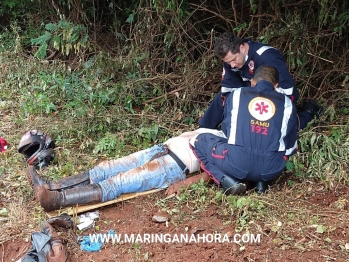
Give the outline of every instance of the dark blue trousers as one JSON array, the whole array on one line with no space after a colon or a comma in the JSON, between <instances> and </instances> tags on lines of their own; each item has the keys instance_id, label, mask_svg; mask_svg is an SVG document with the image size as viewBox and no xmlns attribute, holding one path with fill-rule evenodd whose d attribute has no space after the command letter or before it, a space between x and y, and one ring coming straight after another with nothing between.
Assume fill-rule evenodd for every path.
<instances>
[{"instance_id":1,"label":"dark blue trousers","mask_svg":"<svg viewBox=\"0 0 349 262\"><path fill-rule=\"evenodd\" d=\"M212 177L217 184L219 184L224 174L236 179L257 182L268 181L280 175L285 168L286 158L283 154L285 152L264 152L249 149L239 146L228 144L227 139L206 133L198 136L192 148L193 151L200 161L203 169Z\"/></svg>"}]
</instances>

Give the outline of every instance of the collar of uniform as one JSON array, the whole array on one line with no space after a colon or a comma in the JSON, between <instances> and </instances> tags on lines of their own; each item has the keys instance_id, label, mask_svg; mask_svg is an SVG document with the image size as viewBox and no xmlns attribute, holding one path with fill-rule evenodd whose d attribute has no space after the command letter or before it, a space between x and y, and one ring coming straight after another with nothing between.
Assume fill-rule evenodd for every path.
<instances>
[{"instance_id":1,"label":"collar of uniform","mask_svg":"<svg viewBox=\"0 0 349 262\"><path fill-rule=\"evenodd\" d=\"M258 82L254 88L258 88L257 89L262 91L269 90L274 90L274 87L272 83L268 81L265 80L262 80L258 81Z\"/></svg>"},{"instance_id":2,"label":"collar of uniform","mask_svg":"<svg viewBox=\"0 0 349 262\"><path fill-rule=\"evenodd\" d=\"M243 65L247 65L250 61L251 60L250 58L252 57L251 50L251 45L252 41L249 39L244 39L243 41L249 45L249 49L248 52L245 57L245 64Z\"/></svg>"}]
</instances>

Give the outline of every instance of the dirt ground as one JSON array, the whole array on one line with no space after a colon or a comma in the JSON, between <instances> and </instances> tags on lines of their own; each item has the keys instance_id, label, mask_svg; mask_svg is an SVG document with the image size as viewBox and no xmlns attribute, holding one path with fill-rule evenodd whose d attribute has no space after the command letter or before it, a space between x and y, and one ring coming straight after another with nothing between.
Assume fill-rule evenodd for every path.
<instances>
[{"instance_id":1,"label":"dirt ground","mask_svg":"<svg viewBox=\"0 0 349 262\"><path fill-rule=\"evenodd\" d=\"M275 185L269 194L258 196L253 193L249 196L265 204L263 210L254 212L245 210L248 217L240 233L237 229L242 225L240 220L216 203L206 203L199 208L195 207L190 199L184 204L178 205L178 201L174 198L164 200L165 196L163 191L130 200L99 209L100 217L94 227L82 232L74 230L59 230L62 238L66 241L66 247L70 255L71 261L200 261L340 261L349 261L349 187L339 187L331 192L324 189L321 185L309 181L298 183L290 188L282 184ZM225 234L232 242L235 234L253 234L255 238L260 233L260 243L254 243L253 239L247 243L218 243L209 242L169 243L113 243L103 244L101 251L93 252L81 251L76 235L83 236L95 233L107 233L110 229L121 235L168 234L172 236L182 234L206 235L211 234ZM17 261L31 246L27 235L15 236L3 243L0 248L1 261ZM152 219L155 214L164 214L169 219L168 223L164 222L156 222ZM2 199L0 208L5 207L9 204ZM29 208L35 206L35 201L28 203ZM40 231L40 227L29 230L33 232Z\"/></svg>"}]
</instances>

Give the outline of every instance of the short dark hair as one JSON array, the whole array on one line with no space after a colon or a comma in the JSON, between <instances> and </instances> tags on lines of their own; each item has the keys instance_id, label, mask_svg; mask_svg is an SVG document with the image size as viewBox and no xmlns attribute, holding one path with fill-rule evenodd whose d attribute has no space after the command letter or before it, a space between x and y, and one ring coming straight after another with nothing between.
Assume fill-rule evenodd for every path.
<instances>
[{"instance_id":1,"label":"short dark hair","mask_svg":"<svg viewBox=\"0 0 349 262\"><path fill-rule=\"evenodd\" d=\"M257 68L254 74L254 77L253 77L256 83L261 80L265 80L270 82L274 85L278 83L279 81L279 75L278 71L275 67L263 65Z\"/></svg>"},{"instance_id":2,"label":"short dark hair","mask_svg":"<svg viewBox=\"0 0 349 262\"><path fill-rule=\"evenodd\" d=\"M244 44L244 42L241 38L237 37L231 33L227 32L220 35L220 36L215 39L214 49L215 55L221 59L223 59L227 54L230 50L231 51L233 55L240 52L240 46Z\"/></svg>"}]
</instances>

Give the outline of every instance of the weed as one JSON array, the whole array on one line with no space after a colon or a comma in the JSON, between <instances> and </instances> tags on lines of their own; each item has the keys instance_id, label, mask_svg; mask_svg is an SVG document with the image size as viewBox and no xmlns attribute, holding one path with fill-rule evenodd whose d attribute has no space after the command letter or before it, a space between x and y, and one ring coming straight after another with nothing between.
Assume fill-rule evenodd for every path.
<instances>
[{"instance_id":1,"label":"weed","mask_svg":"<svg viewBox=\"0 0 349 262\"><path fill-rule=\"evenodd\" d=\"M348 149L349 142L346 129L340 130L336 128L332 130L330 135L323 133L318 133L310 131L302 133L299 140L299 146L300 152L297 157L293 157L292 160L295 170L303 174L305 173L308 177L314 177L322 180L325 185L330 188L335 186L336 184L348 181L347 171L349 167L347 163Z\"/></svg>"},{"instance_id":2,"label":"weed","mask_svg":"<svg viewBox=\"0 0 349 262\"><path fill-rule=\"evenodd\" d=\"M0 35L0 52L3 52L7 50L11 49L16 46L17 42L18 33L18 29L15 25L13 26L14 30L12 32L8 29L7 28L3 30L3 31Z\"/></svg>"},{"instance_id":3,"label":"weed","mask_svg":"<svg viewBox=\"0 0 349 262\"><path fill-rule=\"evenodd\" d=\"M190 185L189 188L182 188L179 197L179 203L187 203L187 206L194 210L199 210L205 207L210 200L214 198L214 192L211 188L207 187L207 182L206 182L202 179L198 182Z\"/></svg>"},{"instance_id":4,"label":"weed","mask_svg":"<svg viewBox=\"0 0 349 262\"><path fill-rule=\"evenodd\" d=\"M157 138L158 133L159 129L158 125L154 124L152 124L150 128L142 127L139 129L138 134L149 143L152 142L154 142Z\"/></svg>"},{"instance_id":5,"label":"weed","mask_svg":"<svg viewBox=\"0 0 349 262\"><path fill-rule=\"evenodd\" d=\"M230 212L233 214L236 214L236 231L239 232L250 229L249 228L249 222L252 221L253 217L255 217L257 213L262 212L265 207L263 203L253 196L241 196L243 197L235 196L227 196L227 201L229 205Z\"/></svg>"},{"instance_id":6,"label":"weed","mask_svg":"<svg viewBox=\"0 0 349 262\"><path fill-rule=\"evenodd\" d=\"M93 151L94 154L102 153L103 152L111 154L113 151L113 154L120 154L121 150L123 149L124 145L123 141L120 141L116 135L111 133L107 132L103 138L99 140Z\"/></svg>"},{"instance_id":7,"label":"weed","mask_svg":"<svg viewBox=\"0 0 349 262\"><path fill-rule=\"evenodd\" d=\"M3 16L10 14L11 14L11 16L14 20L18 19L29 10L33 10L31 4L24 1L18 0L2 0L0 4L0 15Z\"/></svg>"},{"instance_id":8,"label":"weed","mask_svg":"<svg viewBox=\"0 0 349 262\"><path fill-rule=\"evenodd\" d=\"M136 260L140 261L141 260L142 252L141 254L141 249L142 247L140 243L136 242L132 244L131 249L130 248L128 252L131 254L133 254L133 252L136 258Z\"/></svg>"},{"instance_id":9,"label":"weed","mask_svg":"<svg viewBox=\"0 0 349 262\"><path fill-rule=\"evenodd\" d=\"M86 27L82 25L76 25L70 22L64 20L60 20L57 24L55 23L49 23L44 26L46 30L44 34L38 37L31 40L32 45L40 45L34 56L44 59L47 55L47 48L51 47L56 50L61 52L64 56L68 56L72 52L77 53L83 51L82 49L87 49L89 45L88 40L88 35Z\"/></svg>"},{"instance_id":10,"label":"weed","mask_svg":"<svg viewBox=\"0 0 349 262\"><path fill-rule=\"evenodd\" d=\"M287 180L287 185L291 187L296 184L296 182L292 180Z\"/></svg>"}]
</instances>

